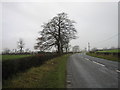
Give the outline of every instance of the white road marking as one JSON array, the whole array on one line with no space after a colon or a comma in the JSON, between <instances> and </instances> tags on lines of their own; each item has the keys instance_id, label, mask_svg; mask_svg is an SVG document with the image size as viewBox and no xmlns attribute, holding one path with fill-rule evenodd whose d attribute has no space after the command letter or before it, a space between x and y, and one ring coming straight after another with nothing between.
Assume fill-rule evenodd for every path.
<instances>
[{"instance_id":1,"label":"white road marking","mask_svg":"<svg viewBox=\"0 0 120 90\"><path fill-rule=\"evenodd\" d=\"M120 72L119 70L116 70L116 72Z\"/></svg>"},{"instance_id":2,"label":"white road marking","mask_svg":"<svg viewBox=\"0 0 120 90\"><path fill-rule=\"evenodd\" d=\"M84 59L88 60L90 59L86 58Z\"/></svg>"},{"instance_id":3,"label":"white road marking","mask_svg":"<svg viewBox=\"0 0 120 90\"><path fill-rule=\"evenodd\" d=\"M106 66L97 62L94 61L92 62L102 66Z\"/></svg>"},{"instance_id":4,"label":"white road marking","mask_svg":"<svg viewBox=\"0 0 120 90\"><path fill-rule=\"evenodd\" d=\"M71 83L71 81L67 81L67 84L70 85Z\"/></svg>"}]
</instances>

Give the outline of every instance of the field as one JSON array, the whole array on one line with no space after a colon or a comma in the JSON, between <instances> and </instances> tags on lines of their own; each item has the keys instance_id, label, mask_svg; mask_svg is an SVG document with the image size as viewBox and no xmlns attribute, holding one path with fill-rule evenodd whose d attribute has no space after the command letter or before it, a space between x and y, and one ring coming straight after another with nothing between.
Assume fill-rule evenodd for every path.
<instances>
[{"instance_id":1,"label":"field","mask_svg":"<svg viewBox=\"0 0 120 90\"><path fill-rule=\"evenodd\" d=\"M66 84L65 86L66 82L66 68L67 60L69 56L70 55L64 55L59 57L46 61L43 65L36 67L32 67L32 68L27 70L26 72L20 73L19 73L12 78L4 81L3 86L3 88L65 88Z\"/></svg>"},{"instance_id":2,"label":"field","mask_svg":"<svg viewBox=\"0 0 120 90\"><path fill-rule=\"evenodd\" d=\"M11 60L15 59L24 58L24 57L33 56L31 55L2 55L2 60L9 60L13 59Z\"/></svg>"},{"instance_id":3,"label":"field","mask_svg":"<svg viewBox=\"0 0 120 90\"><path fill-rule=\"evenodd\" d=\"M88 53L86 54L92 56L105 59L109 60L116 61L120 62L119 58L120 50L120 49L115 49L111 50L106 50L93 52Z\"/></svg>"},{"instance_id":4,"label":"field","mask_svg":"<svg viewBox=\"0 0 120 90\"><path fill-rule=\"evenodd\" d=\"M113 49L115 50L110 50L98 51L96 52L105 52L112 53L116 53L120 52L120 49Z\"/></svg>"},{"instance_id":5,"label":"field","mask_svg":"<svg viewBox=\"0 0 120 90\"><path fill-rule=\"evenodd\" d=\"M94 57L96 57L101 58L113 61L117 61L120 62L119 58L117 56L111 55L98 54L94 53L88 53L86 54Z\"/></svg>"}]
</instances>

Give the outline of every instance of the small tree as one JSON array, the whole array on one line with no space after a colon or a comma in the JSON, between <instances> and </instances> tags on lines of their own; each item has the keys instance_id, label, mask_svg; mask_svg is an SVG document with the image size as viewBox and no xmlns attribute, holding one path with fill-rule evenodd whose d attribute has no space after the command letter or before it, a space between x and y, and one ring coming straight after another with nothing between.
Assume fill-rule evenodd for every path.
<instances>
[{"instance_id":1,"label":"small tree","mask_svg":"<svg viewBox=\"0 0 120 90\"><path fill-rule=\"evenodd\" d=\"M18 47L20 51L21 54L23 51L24 45L25 45L23 41L23 39L19 39L18 43Z\"/></svg>"},{"instance_id":2,"label":"small tree","mask_svg":"<svg viewBox=\"0 0 120 90\"><path fill-rule=\"evenodd\" d=\"M9 54L10 53L10 49L6 48L3 50L3 54Z\"/></svg>"}]
</instances>

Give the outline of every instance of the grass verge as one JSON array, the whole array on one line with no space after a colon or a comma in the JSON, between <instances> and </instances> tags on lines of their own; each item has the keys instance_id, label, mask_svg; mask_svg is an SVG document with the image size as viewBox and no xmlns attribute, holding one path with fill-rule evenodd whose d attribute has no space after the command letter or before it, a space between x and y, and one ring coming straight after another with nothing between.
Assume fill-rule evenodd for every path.
<instances>
[{"instance_id":1,"label":"grass verge","mask_svg":"<svg viewBox=\"0 0 120 90\"><path fill-rule=\"evenodd\" d=\"M120 62L120 61L117 56L111 55L98 54L94 53L85 53L88 55L95 57L106 59L108 60Z\"/></svg>"},{"instance_id":2,"label":"grass verge","mask_svg":"<svg viewBox=\"0 0 120 90\"><path fill-rule=\"evenodd\" d=\"M23 73L19 73L12 78L8 80L4 81L3 86L3 88L65 88L66 84L65 86L66 76L66 68L67 60L69 56L70 55L64 55L59 57L58 57L51 60L49 60L45 63L42 65L38 67L34 67Z\"/></svg>"}]
</instances>

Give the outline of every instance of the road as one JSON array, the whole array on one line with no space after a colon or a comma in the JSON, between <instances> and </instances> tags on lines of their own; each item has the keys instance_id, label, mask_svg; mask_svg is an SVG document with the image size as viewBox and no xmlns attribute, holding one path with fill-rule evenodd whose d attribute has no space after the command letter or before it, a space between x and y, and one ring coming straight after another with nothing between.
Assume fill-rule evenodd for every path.
<instances>
[{"instance_id":1,"label":"road","mask_svg":"<svg viewBox=\"0 0 120 90\"><path fill-rule=\"evenodd\" d=\"M89 56L83 53L79 54L75 54L69 57L68 63L67 66L67 88L118 88L119 75L117 74L120 74L120 70L118 68L118 62L111 61L107 60L94 57Z\"/></svg>"}]
</instances>

